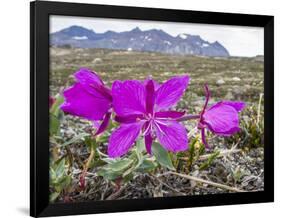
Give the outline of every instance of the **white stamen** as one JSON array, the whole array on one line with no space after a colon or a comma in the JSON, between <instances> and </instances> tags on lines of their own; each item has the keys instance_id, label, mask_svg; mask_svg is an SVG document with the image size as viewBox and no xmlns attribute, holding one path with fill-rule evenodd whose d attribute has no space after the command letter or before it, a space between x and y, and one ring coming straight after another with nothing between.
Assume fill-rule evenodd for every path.
<instances>
[{"instance_id":1,"label":"white stamen","mask_svg":"<svg viewBox=\"0 0 281 218\"><path fill-rule=\"evenodd\" d=\"M169 126L169 124L167 123L163 123L165 122L159 121L158 119L154 121L160 124L165 126Z\"/></svg>"},{"instance_id":2,"label":"white stamen","mask_svg":"<svg viewBox=\"0 0 281 218\"><path fill-rule=\"evenodd\" d=\"M154 124L160 132L164 135L165 135L164 131L162 130L158 123L154 121Z\"/></svg>"},{"instance_id":3,"label":"white stamen","mask_svg":"<svg viewBox=\"0 0 281 218\"><path fill-rule=\"evenodd\" d=\"M145 135L147 135L151 130L152 125L150 121L147 127L143 133Z\"/></svg>"}]
</instances>

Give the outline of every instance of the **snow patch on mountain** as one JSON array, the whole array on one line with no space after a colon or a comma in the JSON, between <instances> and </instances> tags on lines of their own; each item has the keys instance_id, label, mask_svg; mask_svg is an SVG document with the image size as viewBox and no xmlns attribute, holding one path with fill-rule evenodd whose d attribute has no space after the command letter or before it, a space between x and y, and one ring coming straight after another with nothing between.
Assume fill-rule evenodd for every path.
<instances>
[{"instance_id":1,"label":"snow patch on mountain","mask_svg":"<svg viewBox=\"0 0 281 218\"><path fill-rule=\"evenodd\" d=\"M186 34L179 34L179 37L183 39L187 39L188 35Z\"/></svg>"},{"instance_id":2,"label":"snow patch on mountain","mask_svg":"<svg viewBox=\"0 0 281 218\"><path fill-rule=\"evenodd\" d=\"M86 36L75 36L73 37L72 38L72 39L77 40L86 40L89 38Z\"/></svg>"}]
</instances>

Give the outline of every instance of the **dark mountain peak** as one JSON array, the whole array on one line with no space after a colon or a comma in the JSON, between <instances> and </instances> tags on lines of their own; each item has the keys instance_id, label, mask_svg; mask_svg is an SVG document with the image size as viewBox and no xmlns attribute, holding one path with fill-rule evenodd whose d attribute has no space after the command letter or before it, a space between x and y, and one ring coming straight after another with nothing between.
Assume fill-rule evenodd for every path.
<instances>
[{"instance_id":1,"label":"dark mountain peak","mask_svg":"<svg viewBox=\"0 0 281 218\"><path fill-rule=\"evenodd\" d=\"M160 29L151 29L146 31L147 32L153 33L157 33L164 34L162 33L166 34L167 34L167 33Z\"/></svg>"},{"instance_id":2,"label":"dark mountain peak","mask_svg":"<svg viewBox=\"0 0 281 218\"><path fill-rule=\"evenodd\" d=\"M112 37L118 35L118 33L110 30L108 31L107 31L104 33L99 35L104 35L106 37Z\"/></svg>"},{"instance_id":3,"label":"dark mountain peak","mask_svg":"<svg viewBox=\"0 0 281 218\"><path fill-rule=\"evenodd\" d=\"M198 35L188 35L188 39L194 41L203 42L204 40Z\"/></svg>"},{"instance_id":4,"label":"dark mountain peak","mask_svg":"<svg viewBox=\"0 0 281 218\"><path fill-rule=\"evenodd\" d=\"M138 27L133 28L130 32L137 33L142 32L140 28Z\"/></svg>"},{"instance_id":5,"label":"dark mountain peak","mask_svg":"<svg viewBox=\"0 0 281 218\"><path fill-rule=\"evenodd\" d=\"M210 44L214 49L221 51L226 55L224 56L230 56L229 52L228 51L222 44L217 41L214 42ZM216 56L218 56L217 54Z\"/></svg>"},{"instance_id":6,"label":"dark mountain peak","mask_svg":"<svg viewBox=\"0 0 281 218\"><path fill-rule=\"evenodd\" d=\"M69 36L89 36L93 34L95 34L95 32L94 31L80 26L74 25L72 26L71 26L60 31L60 32Z\"/></svg>"},{"instance_id":7,"label":"dark mountain peak","mask_svg":"<svg viewBox=\"0 0 281 218\"><path fill-rule=\"evenodd\" d=\"M182 39L186 39L189 38L190 35L189 34L181 33L182 34L178 34L177 37L178 38Z\"/></svg>"},{"instance_id":8,"label":"dark mountain peak","mask_svg":"<svg viewBox=\"0 0 281 218\"><path fill-rule=\"evenodd\" d=\"M178 35L177 34L177 38L179 38L183 40L186 40L194 42L204 42L204 40L198 35L194 35L183 33Z\"/></svg>"},{"instance_id":9,"label":"dark mountain peak","mask_svg":"<svg viewBox=\"0 0 281 218\"><path fill-rule=\"evenodd\" d=\"M65 29L76 30L90 30L86 28L81 26L75 25L73 25Z\"/></svg>"},{"instance_id":10,"label":"dark mountain peak","mask_svg":"<svg viewBox=\"0 0 281 218\"><path fill-rule=\"evenodd\" d=\"M105 34L109 34L116 33L116 32L109 30L105 32Z\"/></svg>"},{"instance_id":11,"label":"dark mountain peak","mask_svg":"<svg viewBox=\"0 0 281 218\"><path fill-rule=\"evenodd\" d=\"M72 25L74 26L71 26L60 31L63 31L61 32L72 31L89 31L93 32L93 30L88 29L84 27L76 25Z\"/></svg>"},{"instance_id":12,"label":"dark mountain peak","mask_svg":"<svg viewBox=\"0 0 281 218\"><path fill-rule=\"evenodd\" d=\"M222 44L217 41L216 41L213 43L211 44L217 47L223 47Z\"/></svg>"},{"instance_id":13,"label":"dark mountain peak","mask_svg":"<svg viewBox=\"0 0 281 218\"><path fill-rule=\"evenodd\" d=\"M172 40L173 38L173 37L164 31L160 29L151 29L144 32L147 33L152 36L155 36L160 39L165 40Z\"/></svg>"},{"instance_id":14,"label":"dark mountain peak","mask_svg":"<svg viewBox=\"0 0 281 218\"><path fill-rule=\"evenodd\" d=\"M195 39L202 40L202 38L198 35L189 35L190 37Z\"/></svg>"},{"instance_id":15,"label":"dark mountain peak","mask_svg":"<svg viewBox=\"0 0 281 218\"><path fill-rule=\"evenodd\" d=\"M160 30L158 29L150 29L146 31L150 32L160 32Z\"/></svg>"}]
</instances>

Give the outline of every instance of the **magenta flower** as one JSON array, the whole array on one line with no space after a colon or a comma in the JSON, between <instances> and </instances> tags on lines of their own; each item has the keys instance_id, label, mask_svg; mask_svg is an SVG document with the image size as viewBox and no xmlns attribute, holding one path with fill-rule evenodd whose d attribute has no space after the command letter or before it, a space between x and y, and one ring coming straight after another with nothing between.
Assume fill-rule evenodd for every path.
<instances>
[{"instance_id":1,"label":"magenta flower","mask_svg":"<svg viewBox=\"0 0 281 218\"><path fill-rule=\"evenodd\" d=\"M210 97L210 93L207 85L205 85L206 99L205 104L201 113L200 116L198 127L201 131L202 141L206 147L209 147L205 137L205 128L209 129L209 130L215 134L223 136L228 136L232 135L240 130L239 125L239 119L238 112L244 109L246 103L235 101L221 101L214 104L211 107L207 108L208 102Z\"/></svg>"},{"instance_id":2,"label":"magenta flower","mask_svg":"<svg viewBox=\"0 0 281 218\"><path fill-rule=\"evenodd\" d=\"M112 86L113 106L116 115L115 120L121 124L119 128L113 132L109 140L108 151L109 156L114 158L124 155L133 145L142 132L144 136L146 149L149 154L151 154L151 146L154 139L157 138L160 143L166 150L174 152L186 150L188 147L188 141L185 127L175 120L184 115L184 112L171 111L170 108L176 104L183 94L189 82L189 76L177 76L167 81L163 84L158 86L156 82L150 79L142 83L136 80L120 81L115 81Z\"/></svg>"},{"instance_id":3,"label":"magenta flower","mask_svg":"<svg viewBox=\"0 0 281 218\"><path fill-rule=\"evenodd\" d=\"M90 69L82 68L74 74L77 81L73 86L69 88L64 91L65 102L61 106L61 108L64 112L90 120L94 122L99 121L99 126L95 134L95 135L99 134L105 130L108 125L110 118L111 114L110 110L112 106L112 101L111 90L105 86L103 82L96 73L89 70Z\"/></svg>"}]
</instances>

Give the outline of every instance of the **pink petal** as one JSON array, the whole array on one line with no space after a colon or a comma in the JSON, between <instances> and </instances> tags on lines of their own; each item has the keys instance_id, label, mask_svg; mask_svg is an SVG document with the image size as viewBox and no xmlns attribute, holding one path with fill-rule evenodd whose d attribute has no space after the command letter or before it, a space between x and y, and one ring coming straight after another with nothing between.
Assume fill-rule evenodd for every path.
<instances>
[{"instance_id":1,"label":"pink petal","mask_svg":"<svg viewBox=\"0 0 281 218\"><path fill-rule=\"evenodd\" d=\"M81 84L84 89L93 95L98 98L107 98L112 101L111 92L106 86L104 86L103 82L96 73L89 70L85 68L82 68L74 74L77 81Z\"/></svg>"},{"instance_id":2,"label":"pink petal","mask_svg":"<svg viewBox=\"0 0 281 218\"><path fill-rule=\"evenodd\" d=\"M144 80L143 84L146 86L148 82L152 80L152 81L154 85L154 89L155 91L161 86L157 81L153 80L151 76L148 77L148 78Z\"/></svg>"},{"instance_id":3,"label":"pink petal","mask_svg":"<svg viewBox=\"0 0 281 218\"><path fill-rule=\"evenodd\" d=\"M156 134L157 138L160 143L166 150L174 152L183 151L187 149L188 145L187 132L184 126L179 123L175 121L163 121L162 124L161 124L157 122L157 126L155 126Z\"/></svg>"},{"instance_id":4,"label":"pink petal","mask_svg":"<svg viewBox=\"0 0 281 218\"><path fill-rule=\"evenodd\" d=\"M162 118L168 118L177 119L182 117L185 113L186 112L170 111L159 111L161 112L156 112L155 115L155 117Z\"/></svg>"},{"instance_id":5,"label":"pink petal","mask_svg":"<svg viewBox=\"0 0 281 218\"><path fill-rule=\"evenodd\" d=\"M237 112L238 112L242 111L245 107L246 106L245 102L231 101L223 101L219 102L219 103L231 106L237 110Z\"/></svg>"},{"instance_id":6,"label":"pink petal","mask_svg":"<svg viewBox=\"0 0 281 218\"><path fill-rule=\"evenodd\" d=\"M233 107L225 104L219 103L217 103L205 111L203 115L203 121L208 127L211 131L219 135L230 135L238 131L239 131L239 119L237 110Z\"/></svg>"},{"instance_id":7,"label":"pink petal","mask_svg":"<svg viewBox=\"0 0 281 218\"><path fill-rule=\"evenodd\" d=\"M77 116L91 120L102 120L104 116L110 108L111 107L111 103L108 99L103 97L104 96L96 96L86 91L80 83L76 83L75 85L64 91L65 102L60 106L63 111L71 114Z\"/></svg>"},{"instance_id":8,"label":"pink petal","mask_svg":"<svg viewBox=\"0 0 281 218\"><path fill-rule=\"evenodd\" d=\"M153 140L153 139L150 133L146 135L145 136L145 146L148 153L151 154L151 148Z\"/></svg>"},{"instance_id":9,"label":"pink petal","mask_svg":"<svg viewBox=\"0 0 281 218\"><path fill-rule=\"evenodd\" d=\"M80 83L86 85L84 84L90 85L88 84L96 83L100 85L104 85L102 81L96 73L86 68L82 68L74 74L75 77Z\"/></svg>"},{"instance_id":10,"label":"pink petal","mask_svg":"<svg viewBox=\"0 0 281 218\"><path fill-rule=\"evenodd\" d=\"M107 87L103 85L99 85L94 83L95 84L91 84L90 87L91 89L89 90L90 92L91 93L95 95L97 95L94 93L97 93L101 95L106 98L107 98L111 101L112 101L112 97L111 90L107 88Z\"/></svg>"},{"instance_id":11,"label":"pink petal","mask_svg":"<svg viewBox=\"0 0 281 218\"><path fill-rule=\"evenodd\" d=\"M177 76L167 81L163 84L159 88L156 93L156 98L155 102L158 111L162 109L166 109L171 107L177 103L179 101L187 87L189 82L189 77L187 76Z\"/></svg>"},{"instance_id":12,"label":"pink petal","mask_svg":"<svg viewBox=\"0 0 281 218\"><path fill-rule=\"evenodd\" d=\"M133 146L133 144L139 135L143 124L143 122L135 122L137 123L127 124L122 124L118 129L114 131L110 137L109 141L108 150L108 156L112 158L119 157L127 153L129 149Z\"/></svg>"},{"instance_id":13,"label":"pink petal","mask_svg":"<svg viewBox=\"0 0 281 218\"><path fill-rule=\"evenodd\" d=\"M93 126L95 129L99 129L101 125L102 121L100 120L93 120L92 122Z\"/></svg>"},{"instance_id":14,"label":"pink petal","mask_svg":"<svg viewBox=\"0 0 281 218\"><path fill-rule=\"evenodd\" d=\"M205 134L205 128L202 128L201 131L201 135L202 141L206 148L209 149L210 147L208 143L207 142Z\"/></svg>"},{"instance_id":15,"label":"pink petal","mask_svg":"<svg viewBox=\"0 0 281 218\"><path fill-rule=\"evenodd\" d=\"M116 115L115 117L115 121L121 123L132 123L136 122L141 119L144 119L144 116L141 114L130 114L132 115L120 116Z\"/></svg>"},{"instance_id":16,"label":"pink petal","mask_svg":"<svg viewBox=\"0 0 281 218\"><path fill-rule=\"evenodd\" d=\"M155 94L154 85L152 80L148 81L145 87L146 89L146 112L152 114L153 114L154 104L155 98Z\"/></svg>"},{"instance_id":17,"label":"pink petal","mask_svg":"<svg viewBox=\"0 0 281 218\"><path fill-rule=\"evenodd\" d=\"M112 86L113 106L114 109L117 115L123 116L133 114L141 114L145 113L145 102L146 98L145 89L144 85L140 82L136 80L128 80L123 82L119 81L115 81Z\"/></svg>"},{"instance_id":18,"label":"pink petal","mask_svg":"<svg viewBox=\"0 0 281 218\"><path fill-rule=\"evenodd\" d=\"M110 112L106 113L106 114L103 120L99 126L95 134L95 136L100 134L104 132L109 124L110 119L111 115L111 112Z\"/></svg>"}]
</instances>

